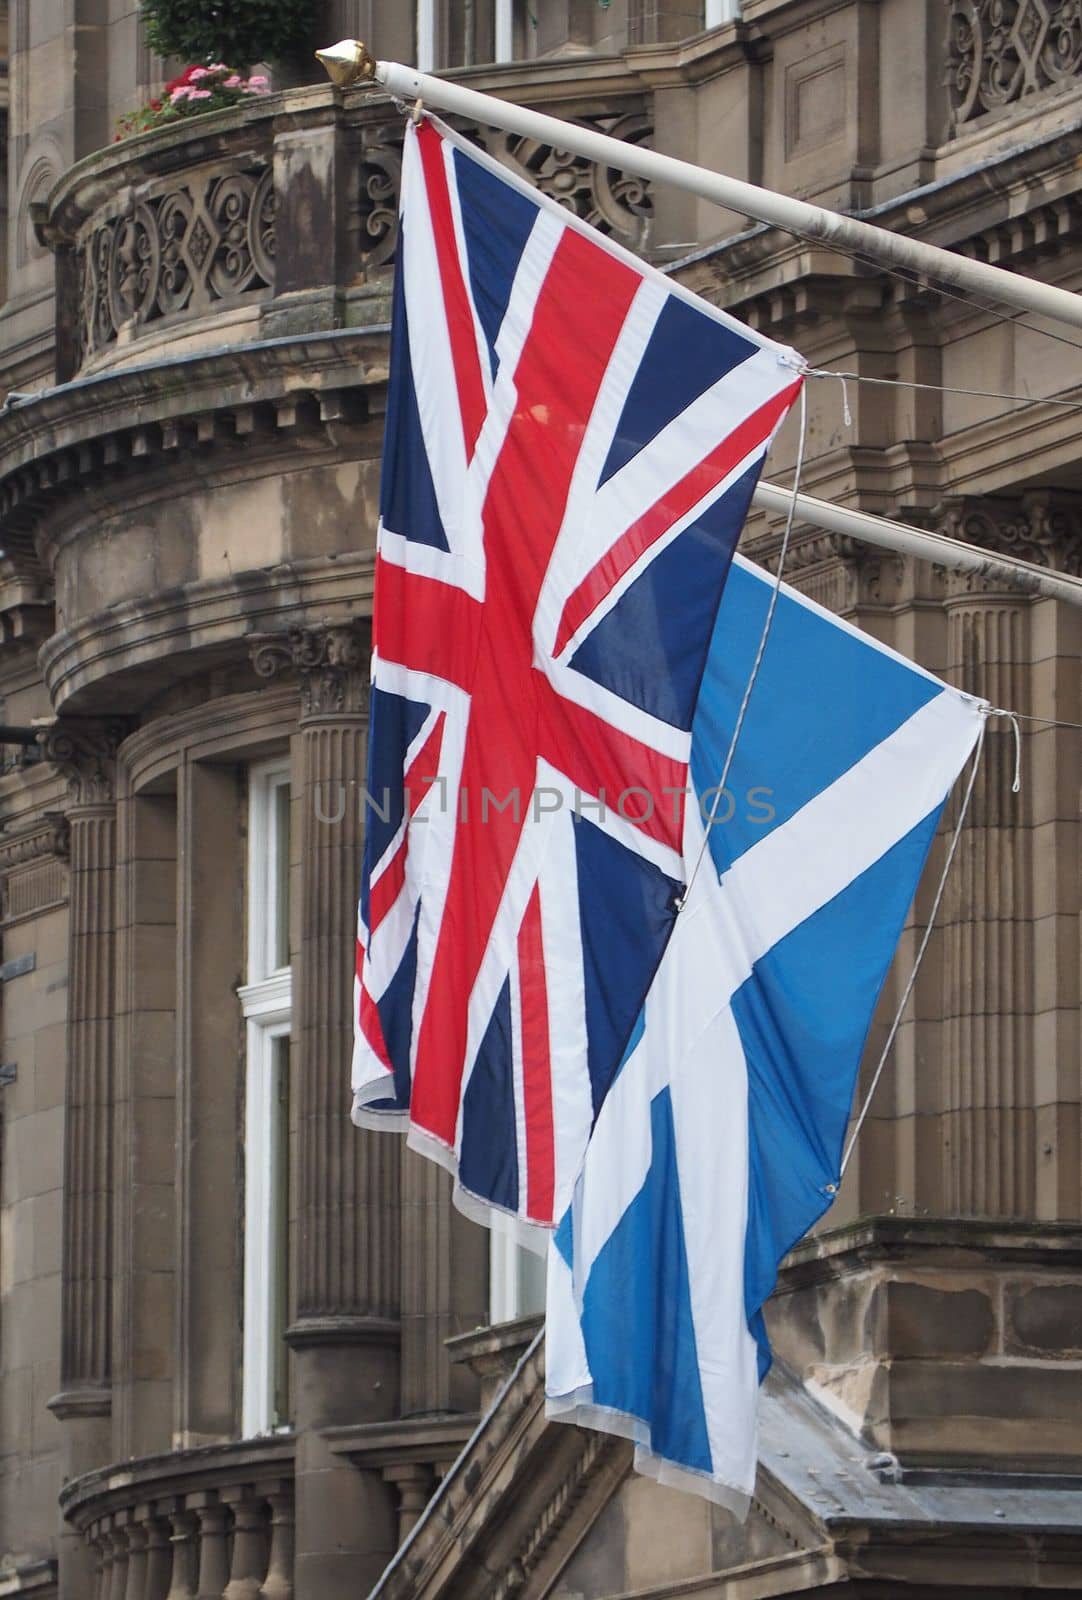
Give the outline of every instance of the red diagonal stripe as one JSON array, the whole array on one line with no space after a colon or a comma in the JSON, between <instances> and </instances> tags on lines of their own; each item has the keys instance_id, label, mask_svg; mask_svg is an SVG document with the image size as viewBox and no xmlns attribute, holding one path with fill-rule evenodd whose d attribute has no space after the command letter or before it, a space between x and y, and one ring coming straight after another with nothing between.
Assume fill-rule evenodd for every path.
<instances>
[{"instance_id":1,"label":"red diagonal stripe","mask_svg":"<svg viewBox=\"0 0 1082 1600\"><path fill-rule=\"evenodd\" d=\"M446 318L459 397L467 460L471 458L487 411L472 306L467 291L459 255L444 159L444 141L427 121L416 132L427 189L429 208L435 241Z\"/></svg>"},{"instance_id":2,"label":"red diagonal stripe","mask_svg":"<svg viewBox=\"0 0 1082 1600\"><path fill-rule=\"evenodd\" d=\"M798 380L785 391L766 402L672 487L621 536L566 600L557 632L554 652L558 657L567 643L641 556L768 437L777 421L794 401L802 380Z\"/></svg>"},{"instance_id":3,"label":"red diagonal stripe","mask_svg":"<svg viewBox=\"0 0 1082 1600\"><path fill-rule=\"evenodd\" d=\"M680 847L683 825L682 792L687 781L687 764L638 741L590 711L563 698L543 678L545 711L539 727L539 755L569 779L585 796L604 797L606 808L640 828L646 835L677 851ZM630 789L646 789L651 805L640 792L626 793Z\"/></svg>"},{"instance_id":4,"label":"red diagonal stripe","mask_svg":"<svg viewBox=\"0 0 1082 1600\"><path fill-rule=\"evenodd\" d=\"M430 783L437 775L445 717L441 711L422 747L404 775L406 794L407 820L413 816L428 790ZM404 884L409 844L408 831L402 838L392 858L371 884L369 903L370 934L374 932L397 900Z\"/></svg>"},{"instance_id":5,"label":"red diagonal stripe","mask_svg":"<svg viewBox=\"0 0 1082 1600\"><path fill-rule=\"evenodd\" d=\"M374 647L382 660L434 675L468 690L482 606L461 588L413 572L377 556L373 629Z\"/></svg>"},{"instance_id":6,"label":"red diagonal stripe","mask_svg":"<svg viewBox=\"0 0 1082 1600\"><path fill-rule=\"evenodd\" d=\"M527 1164L526 1185L526 1216L546 1223L553 1217L555 1172L548 1004L539 890L535 884L518 936L518 959L520 986L525 1135Z\"/></svg>"}]
</instances>

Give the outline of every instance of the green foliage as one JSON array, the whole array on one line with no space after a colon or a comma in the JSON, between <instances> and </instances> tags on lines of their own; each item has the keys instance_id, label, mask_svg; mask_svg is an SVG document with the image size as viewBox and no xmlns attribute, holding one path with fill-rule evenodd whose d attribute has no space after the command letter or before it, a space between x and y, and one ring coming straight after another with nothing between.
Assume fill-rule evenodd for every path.
<instances>
[{"instance_id":1,"label":"green foliage","mask_svg":"<svg viewBox=\"0 0 1082 1600\"><path fill-rule=\"evenodd\" d=\"M243 69L257 62L284 59L303 45L312 17L312 0L143 0L142 7L149 43L160 55L180 57L189 62L225 61Z\"/></svg>"}]
</instances>

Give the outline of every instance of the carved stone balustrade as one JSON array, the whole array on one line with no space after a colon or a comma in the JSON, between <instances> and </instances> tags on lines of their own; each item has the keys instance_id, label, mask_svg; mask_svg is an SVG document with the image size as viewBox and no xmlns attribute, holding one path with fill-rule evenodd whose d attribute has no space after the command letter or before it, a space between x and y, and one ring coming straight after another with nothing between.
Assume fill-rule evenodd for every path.
<instances>
[{"instance_id":1,"label":"carved stone balustrade","mask_svg":"<svg viewBox=\"0 0 1082 1600\"><path fill-rule=\"evenodd\" d=\"M382 99L319 87L299 89L180 122L115 144L74 166L33 214L40 234L57 255L57 353L60 379L171 350L224 341L237 342L296 331L386 322L386 283L379 270L394 258L403 125ZM495 130L464 127L463 131L506 166L580 217L635 248L646 244L653 210L646 182L543 143ZM650 139L652 128L643 88L632 79L599 87L591 105L589 86L565 84L555 68L555 86L542 78L531 86L538 98L589 127L635 143Z\"/></svg>"},{"instance_id":2,"label":"carved stone balustrade","mask_svg":"<svg viewBox=\"0 0 1082 1600\"><path fill-rule=\"evenodd\" d=\"M133 1460L72 1480L61 1494L61 1509L92 1551L95 1587L86 1600L290 1600L293 1593L293 1480L294 1442L291 1436L274 1437Z\"/></svg>"},{"instance_id":3,"label":"carved stone balustrade","mask_svg":"<svg viewBox=\"0 0 1082 1600\"><path fill-rule=\"evenodd\" d=\"M1076 0L950 0L949 38L947 76L954 122L960 124L1020 101L1025 97L1076 78L1082 69L1082 14Z\"/></svg>"}]
</instances>

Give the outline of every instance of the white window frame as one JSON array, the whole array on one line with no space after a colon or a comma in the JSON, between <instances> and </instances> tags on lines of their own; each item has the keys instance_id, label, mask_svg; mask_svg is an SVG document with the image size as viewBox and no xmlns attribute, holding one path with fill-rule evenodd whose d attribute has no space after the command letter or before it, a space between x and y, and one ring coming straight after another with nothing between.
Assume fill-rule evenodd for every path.
<instances>
[{"instance_id":1,"label":"white window frame","mask_svg":"<svg viewBox=\"0 0 1082 1600\"><path fill-rule=\"evenodd\" d=\"M528 1258L530 1254L510 1233L495 1228L490 1231L490 1273L489 1306L490 1323L496 1324L543 1311L543 1276L540 1284L535 1284L537 1304L530 1304L528 1298L530 1286L528 1279L531 1263ZM538 1258L543 1273L544 1259Z\"/></svg>"},{"instance_id":2,"label":"white window frame","mask_svg":"<svg viewBox=\"0 0 1082 1600\"><path fill-rule=\"evenodd\" d=\"M437 23L436 0L417 0L416 14L417 69L422 72L431 72L435 69Z\"/></svg>"},{"instance_id":3,"label":"white window frame","mask_svg":"<svg viewBox=\"0 0 1082 1600\"><path fill-rule=\"evenodd\" d=\"M721 26L726 23L739 18L741 7L740 0L705 0L705 27L709 29Z\"/></svg>"},{"instance_id":4,"label":"white window frame","mask_svg":"<svg viewBox=\"0 0 1082 1600\"><path fill-rule=\"evenodd\" d=\"M494 0L494 59L496 63L510 62L514 60L514 33L513 22L514 0Z\"/></svg>"},{"instance_id":5,"label":"white window frame","mask_svg":"<svg viewBox=\"0 0 1082 1600\"><path fill-rule=\"evenodd\" d=\"M277 793L291 782L287 757L254 765L249 772L248 925L248 982L237 991L246 1025L244 1304L242 1378L242 1436L247 1438L270 1432L284 1420L275 1416L277 1355L272 1336L281 1289L281 1239L275 1237L276 1228L288 1227L288 1219L276 1215L275 1197L279 1192L280 1108L275 1077L276 1041L291 1034L292 984L290 965L275 965L271 943L279 923L278 866L283 843L278 834Z\"/></svg>"}]
</instances>

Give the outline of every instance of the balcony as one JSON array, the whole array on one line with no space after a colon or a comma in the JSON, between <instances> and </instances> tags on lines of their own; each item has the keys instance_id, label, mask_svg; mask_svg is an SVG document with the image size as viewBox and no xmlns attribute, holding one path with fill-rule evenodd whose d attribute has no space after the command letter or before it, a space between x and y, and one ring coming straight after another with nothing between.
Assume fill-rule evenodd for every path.
<instances>
[{"instance_id":1,"label":"balcony","mask_svg":"<svg viewBox=\"0 0 1082 1600\"><path fill-rule=\"evenodd\" d=\"M186 120L110 146L74 166L35 212L35 223L57 256L57 351L61 379L226 344L387 320L385 267L394 254L402 124L382 97L315 86ZM646 183L552 147L492 130L463 129L502 163L603 231L638 249L648 241L652 203ZM583 69L544 63L514 75L514 92L595 128L638 143L652 133L644 89L619 61L599 61ZM498 89L496 68L469 76Z\"/></svg>"},{"instance_id":2,"label":"balcony","mask_svg":"<svg viewBox=\"0 0 1082 1600\"><path fill-rule=\"evenodd\" d=\"M293 1438L281 1436L130 1461L74 1480L61 1493L61 1510L90 1547L95 1575L91 1600L257 1600L289 1600L293 1592Z\"/></svg>"}]
</instances>

